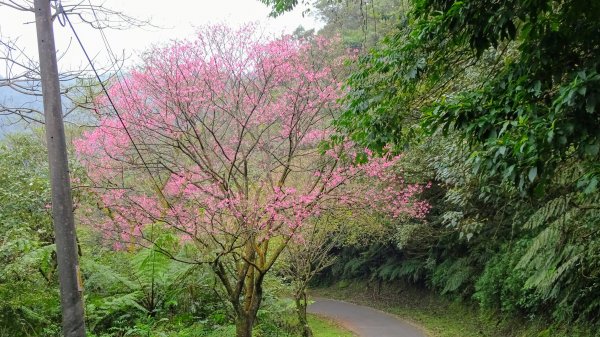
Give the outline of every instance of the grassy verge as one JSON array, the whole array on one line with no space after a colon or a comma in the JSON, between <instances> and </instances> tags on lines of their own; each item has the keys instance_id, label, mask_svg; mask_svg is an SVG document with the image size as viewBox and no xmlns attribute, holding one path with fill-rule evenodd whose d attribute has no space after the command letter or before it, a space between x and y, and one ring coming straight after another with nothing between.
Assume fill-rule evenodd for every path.
<instances>
[{"instance_id":1,"label":"grassy verge","mask_svg":"<svg viewBox=\"0 0 600 337\"><path fill-rule=\"evenodd\" d=\"M501 319L492 315L484 316L478 309L463 302L450 301L429 292L408 287L392 286L382 286L380 290L376 290L365 283L341 283L335 286L313 290L311 295L343 300L376 308L396 315L422 328L431 337L568 337L595 337L600 335L587 331L581 331L571 327L548 329L544 327L547 323L540 319L513 319L509 321Z\"/></svg>"},{"instance_id":2,"label":"grassy verge","mask_svg":"<svg viewBox=\"0 0 600 337\"><path fill-rule=\"evenodd\" d=\"M354 333L342 327L335 322L329 319L315 315L308 314L309 325L312 329L314 337L357 337ZM235 326L231 325L232 326L226 326L210 332L206 334L196 335L192 334L189 336L220 337L235 337ZM253 335L260 336L270 336L299 337L300 335L296 333L281 330L276 332L272 331L266 334L258 326L254 331Z\"/></svg>"},{"instance_id":3,"label":"grassy verge","mask_svg":"<svg viewBox=\"0 0 600 337\"><path fill-rule=\"evenodd\" d=\"M349 331L345 329L336 323L328 319L314 315L309 315L309 324L313 331L314 337L355 337L356 335Z\"/></svg>"}]
</instances>

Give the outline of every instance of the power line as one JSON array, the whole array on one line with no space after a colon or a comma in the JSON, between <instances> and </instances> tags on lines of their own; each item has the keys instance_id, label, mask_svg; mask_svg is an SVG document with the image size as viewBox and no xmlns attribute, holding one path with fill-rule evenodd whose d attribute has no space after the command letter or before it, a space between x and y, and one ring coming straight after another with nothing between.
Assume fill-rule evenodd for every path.
<instances>
[{"instance_id":1,"label":"power line","mask_svg":"<svg viewBox=\"0 0 600 337\"><path fill-rule=\"evenodd\" d=\"M104 45L108 54L109 58L110 66L114 71L116 79L119 83L119 87L122 93L126 94L123 89L124 85L129 93L129 94L133 96L133 94L128 82L126 81L121 82L121 79L118 74L120 70L116 65L118 63L118 59L115 52L114 52L102 27L99 19L95 9L90 0L87 1L90 6L90 8L95 19ZM121 74L122 78L124 76ZM129 103L129 101L126 102Z\"/></svg>"}]
</instances>

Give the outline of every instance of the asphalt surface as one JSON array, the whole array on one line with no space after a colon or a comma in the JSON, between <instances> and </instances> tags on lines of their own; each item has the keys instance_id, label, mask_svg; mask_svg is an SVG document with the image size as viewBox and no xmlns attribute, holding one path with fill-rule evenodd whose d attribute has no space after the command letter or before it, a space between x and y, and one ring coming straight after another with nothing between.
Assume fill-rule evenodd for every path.
<instances>
[{"instance_id":1,"label":"asphalt surface","mask_svg":"<svg viewBox=\"0 0 600 337\"><path fill-rule=\"evenodd\" d=\"M428 337L421 330L391 315L372 308L335 300L320 298L316 298L314 303L308 307L308 312L329 318L355 333L360 337Z\"/></svg>"}]
</instances>

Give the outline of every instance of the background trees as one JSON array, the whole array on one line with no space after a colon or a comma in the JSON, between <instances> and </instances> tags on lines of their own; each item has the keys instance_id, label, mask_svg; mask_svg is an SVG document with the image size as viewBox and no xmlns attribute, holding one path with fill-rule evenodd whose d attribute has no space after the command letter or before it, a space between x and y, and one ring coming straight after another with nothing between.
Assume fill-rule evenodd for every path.
<instances>
[{"instance_id":1,"label":"background trees","mask_svg":"<svg viewBox=\"0 0 600 337\"><path fill-rule=\"evenodd\" d=\"M362 69L353 76L349 110L341 125L363 141L382 147L383 140L400 139L405 130L400 127L413 124L410 117L415 113L423 130L456 130L472 147L473 158L481 169L517 182L521 189L550 178L559 164L573 153L583 159L596 158L596 131L598 122L595 105L595 52L598 45L594 33L597 27L589 15L598 11L595 5L584 10L584 2L570 1L564 4L552 1L534 2L511 1L500 4L483 2L473 3L438 1L416 2L412 16L414 21L406 31L389 39L381 49L364 58ZM591 165L586 181L594 186L594 169ZM367 135L361 126L366 122L376 135ZM388 111L393 109L398 112L388 115Z\"/></svg>"},{"instance_id":2,"label":"background trees","mask_svg":"<svg viewBox=\"0 0 600 337\"><path fill-rule=\"evenodd\" d=\"M324 27L317 33L322 36L341 36L342 40L346 47L356 50L366 51L373 47L387 35L394 31L397 25L401 24L409 9L408 1L400 0L356 1L340 1L322 0L313 2L311 14L319 18L324 22Z\"/></svg>"},{"instance_id":3,"label":"background trees","mask_svg":"<svg viewBox=\"0 0 600 337\"><path fill-rule=\"evenodd\" d=\"M343 241L344 230L347 230L344 225L337 224L338 221L332 221L331 215L327 214L304 225L298 238L290 242L285 249L285 255L279 263L278 270L291 285L291 290L298 318L300 329L303 337L313 337L313 332L309 325L307 317L307 307L309 303L308 290L311 281L322 271L333 264L336 258L332 254L332 250Z\"/></svg>"}]
</instances>

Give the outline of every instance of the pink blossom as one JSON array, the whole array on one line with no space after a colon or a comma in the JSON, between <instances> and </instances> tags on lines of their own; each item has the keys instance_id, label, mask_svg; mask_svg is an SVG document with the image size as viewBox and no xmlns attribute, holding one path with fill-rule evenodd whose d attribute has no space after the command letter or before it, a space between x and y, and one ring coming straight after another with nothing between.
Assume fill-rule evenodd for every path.
<instances>
[{"instance_id":1,"label":"pink blossom","mask_svg":"<svg viewBox=\"0 0 600 337\"><path fill-rule=\"evenodd\" d=\"M348 208L368 208L393 218L404 216L423 218L429 209L428 203L418 200L424 186L407 184L396 167L402 157L388 153L380 158L348 141L333 147L321 156L316 146L332 134L332 112L339 108L337 101L343 93L336 77L342 62L326 55L327 47L337 42L319 38L313 43L297 40L289 36L269 40L250 25L234 31L222 25L201 30L195 40L175 42L147 53L141 66L110 85L109 92L123 122L116 115L103 96L96 101L99 122L97 127L84 133L73 145L93 184L112 188L94 190L103 209L103 221L94 221L91 210L89 218L109 239L123 243L141 241L145 230L149 225L160 224L174 230L183 240L205 242L207 237L227 241L252 232L263 241L275 236L297 238L299 229L330 208L342 206ZM368 161L356 165L355 160L363 152Z\"/></svg>"}]
</instances>

